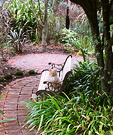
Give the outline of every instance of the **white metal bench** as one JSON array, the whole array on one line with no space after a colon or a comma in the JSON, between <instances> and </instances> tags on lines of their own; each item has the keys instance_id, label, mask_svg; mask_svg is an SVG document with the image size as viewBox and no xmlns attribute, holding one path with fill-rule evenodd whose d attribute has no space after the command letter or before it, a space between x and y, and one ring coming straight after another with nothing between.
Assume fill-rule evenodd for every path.
<instances>
[{"instance_id":1,"label":"white metal bench","mask_svg":"<svg viewBox=\"0 0 113 135\"><path fill-rule=\"evenodd\" d=\"M45 89L45 83L49 85L49 83L51 84L51 82L49 82L46 81L46 79L49 73L49 70L43 70L42 72L40 81L38 89L36 93L37 96L44 93L45 94L52 94L50 95L55 94L57 94L59 92L64 91L64 87L63 87L66 82L67 78L71 72L71 65L72 55L69 55L66 59L64 63L62 64L56 64L49 62L51 63L47 63L53 67L50 68L57 69L57 73L61 81L61 86L58 90L58 91L51 90L49 89ZM61 66L60 70L59 67L59 66Z\"/></svg>"}]
</instances>

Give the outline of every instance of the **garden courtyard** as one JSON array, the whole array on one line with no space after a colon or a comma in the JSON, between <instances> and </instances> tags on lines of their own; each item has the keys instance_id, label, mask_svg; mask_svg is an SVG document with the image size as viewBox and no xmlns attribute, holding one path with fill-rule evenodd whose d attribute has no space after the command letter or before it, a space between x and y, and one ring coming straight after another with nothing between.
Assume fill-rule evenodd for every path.
<instances>
[{"instance_id":1,"label":"garden courtyard","mask_svg":"<svg viewBox=\"0 0 113 135\"><path fill-rule=\"evenodd\" d=\"M3 119L14 119L13 121L2 123L4 124L0 124L0 135L6 135L4 134L11 135L35 135L36 130L30 131L29 130L29 129L22 127L25 124L26 120L27 113L28 113L25 107L26 104L21 102L21 101L26 100L31 100L32 94L35 94L38 88L39 83L40 79L41 73L44 69L48 69L50 68L48 64L50 62L59 63L57 64L64 63L64 62L69 53L64 53L64 49L62 49L62 52L55 50L56 51L52 50L50 52L50 47L46 53L36 53L19 55L12 57L7 61L9 66L15 69L17 69L27 73L29 70L33 70L37 72L39 74L27 76L25 75L18 79L18 78L14 80L14 79L2 89L2 94L5 93L0 102L0 111L1 109L4 113L4 115ZM73 55L72 60L72 67L80 61L83 61L83 57L80 55L71 54ZM2 116L1 114L1 118L2 120Z\"/></svg>"},{"instance_id":2,"label":"garden courtyard","mask_svg":"<svg viewBox=\"0 0 113 135\"><path fill-rule=\"evenodd\" d=\"M24 0L1 0L0 3L0 135L113 135L113 1L111 0L86 0L88 1L80 0ZM57 69L54 73L55 77L46 75L50 75L52 70L44 70L46 69L50 69L49 61L56 64L61 64L62 70ZM40 84L44 84L45 86L42 93L42 89L37 92L38 88L40 88ZM51 80L56 79L55 82L48 81L49 76ZM45 76L46 76L48 80L43 81ZM58 74L60 78L56 78ZM35 98L32 97L36 93ZM45 84L48 83L48 88Z\"/></svg>"}]
</instances>

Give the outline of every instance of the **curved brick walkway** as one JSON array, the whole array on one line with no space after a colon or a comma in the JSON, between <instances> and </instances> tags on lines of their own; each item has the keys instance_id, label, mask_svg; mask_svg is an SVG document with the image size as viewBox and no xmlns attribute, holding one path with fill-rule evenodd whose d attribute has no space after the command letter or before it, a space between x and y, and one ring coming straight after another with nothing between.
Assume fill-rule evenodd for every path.
<instances>
[{"instance_id":1,"label":"curved brick walkway","mask_svg":"<svg viewBox=\"0 0 113 135\"><path fill-rule=\"evenodd\" d=\"M33 93L35 93L37 89L39 82L39 80L40 76L29 76L31 77L27 77L20 79L18 79L10 83L6 87L5 91L6 91L4 96L3 97L0 102L0 111L1 109L4 113L4 120L7 119L15 119L14 121L10 122L6 122L2 124L0 124L0 135L36 135L35 132L36 131L30 131L27 129L22 127L25 123L27 112L25 107L25 103L23 103L20 101L26 100L30 100Z\"/></svg>"},{"instance_id":2,"label":"curved brick walkway","mask_svg":"<svg viewBox=\"0 0 113 135\"><path fill-rule=\"evenodd\" d=\"M0 119L15 119L14 121L10 122L0 123L0 135L36 135L35 131L30 131L26 128L21 127L25 124L25 123L27 112L25 106L25 104L20 101L26 100L30 100L33 93L36 93L36 89L37 90L40 78L40 75L36 75L36 76L25 77L21 79L18 79L12 82L7 85L5 90L5 94L0 102L0 111L1 109L4 113L4 117L3 118L1 114L0 117L1 117ZM31 69L33 69L36 71L40 72L44 69L48 68L48 62L63 63L68 55L60 54L54 54L43 53L39 54L30 54L22 56L17 56L9 60L8 64L13 67L17 67L19 69L25 70L27 71ZM77 63L77 59L78 60L82 61L83 60L81 56L75 56L72 58L72 62L73 64Z\"/></svg>"},{"instance_id":3,"label":"curved brick walkway","mask_svg":"<svg viewBox=\"0 0 113 135\"><path fill-rule=\"evenodd\" d=\"M36 71L40 72L45 69L48 69L49 67L48 63L50 62L59 63L63 63L68 55L69 54L51 54L45 53L41 53L39 54L28 54L23 56L25 57L21 56L17 56L9 60L8 63L10 66L15 67L21 70L25 70L28 71L34 69ZM82 56L77 55L79 56L73 56L72 58L72 62L73 64L78 62L77 61L77 60L82 61L83 61L83 60Z\"/></svg>"}]
</instances>

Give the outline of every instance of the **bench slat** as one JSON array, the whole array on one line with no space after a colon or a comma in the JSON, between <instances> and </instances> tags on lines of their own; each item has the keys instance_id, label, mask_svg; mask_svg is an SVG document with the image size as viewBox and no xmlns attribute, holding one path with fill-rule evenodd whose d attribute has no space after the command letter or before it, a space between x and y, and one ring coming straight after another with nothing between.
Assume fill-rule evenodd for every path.
<instances>
[{"instance_id":1,"label":"bench slat","mask_svg":"<svg viewBox=\"0 0 113 135\"><path fill-rule=\"evenodd\" d=\"M72 57L70 54L66 59L63 66L60 71L57 72L62 83L64 79L67 72L68 73L70 70L71 72L71 63ZM45 85L47 85L42 82L47 81L46 79L49 73L49 70L43 70L42 73L39 85L38 90L38 91L42 90L41 91L45 90L45 86Z\"/></svg>"}]
</instances>

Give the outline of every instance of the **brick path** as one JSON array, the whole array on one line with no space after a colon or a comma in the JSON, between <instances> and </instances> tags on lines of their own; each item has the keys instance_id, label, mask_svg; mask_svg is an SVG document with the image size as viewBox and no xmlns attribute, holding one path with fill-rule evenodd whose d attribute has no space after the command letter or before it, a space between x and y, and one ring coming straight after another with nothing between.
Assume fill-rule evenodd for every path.
<instances>
[{"instance_id":1,"label":"brick path","mask_svg":"<svg viewBox=\"0 0 113 135\"><path fill-rule=\"evenodd\" d=\"M25 124L25 123L27 112L25 106L25 104L20 101L26 100L30 100L31 99L31 95L36 92L39 83L40 77L39 75L35 75L37 76L32 76L21 78L23 79L18 79L12 82L7 85L5 90L5 94L0 102L0 111L1 109L4 113L4 117L3 118L1 114L0 117L1 117L0 119L15 119L14 121L10 122L1 123L0 126L0 135L36 135L35 131L30 131L26 128L21 127ZM22 56L18 56L9 60L9 65L13 67L17 67L19 69L28 70L33 69L36 71L38 70L40 73L43 69L48 68L47 64L48 62L63 63L68 55L54 54L50 54L44 53L46 54L30 54ZM82 60L82 57L78 56L72 58L72 64L77 63L77 60Z\"/></svg>"},{"instance_id":2,"label":"brick path","mask_svg":"<svg viewBox=\"0 0 113 135\"><path fill-rule=\"evenodd\" d=\"M23 56L25 57L21 56L17 56L8 61L8 64L21 70L25 70L28 71L34 69L36 71L40 72L45 69L48 69L49 68L48 64L49 62L53 62L58 64L59 63L63 63L68 55L69 54L51 54L45 53L41 53L39 54L28 54ZM73 64L78 62L76 61L78 60L83 61L82 56L73 56L72 61Z\"/></svg>"},{"instance_id":3,"label":"brick path","mask_svg":"<svg viewBox=\"0 0 113 135\"><path fill-rule=\"evenodd\" d=\"M0 135L36 135L35 132L36 131L30 131L27 129L22 127L25 123L27 112L25 107L25 103L20 102L24 100L29 100L31 99L31 95L36 92L39 82L39 80L40 76L29 76L31 77L27 77L20 79L18 79L12 82L8 85L7 86L5 91L6 91L5 95L3 97L0 102L0 111L1 109L4 113L4 120L7 119L15 119L14 121L10 122L6 122L2 124L0 124Z\"/></svg>"}]
</instances>

